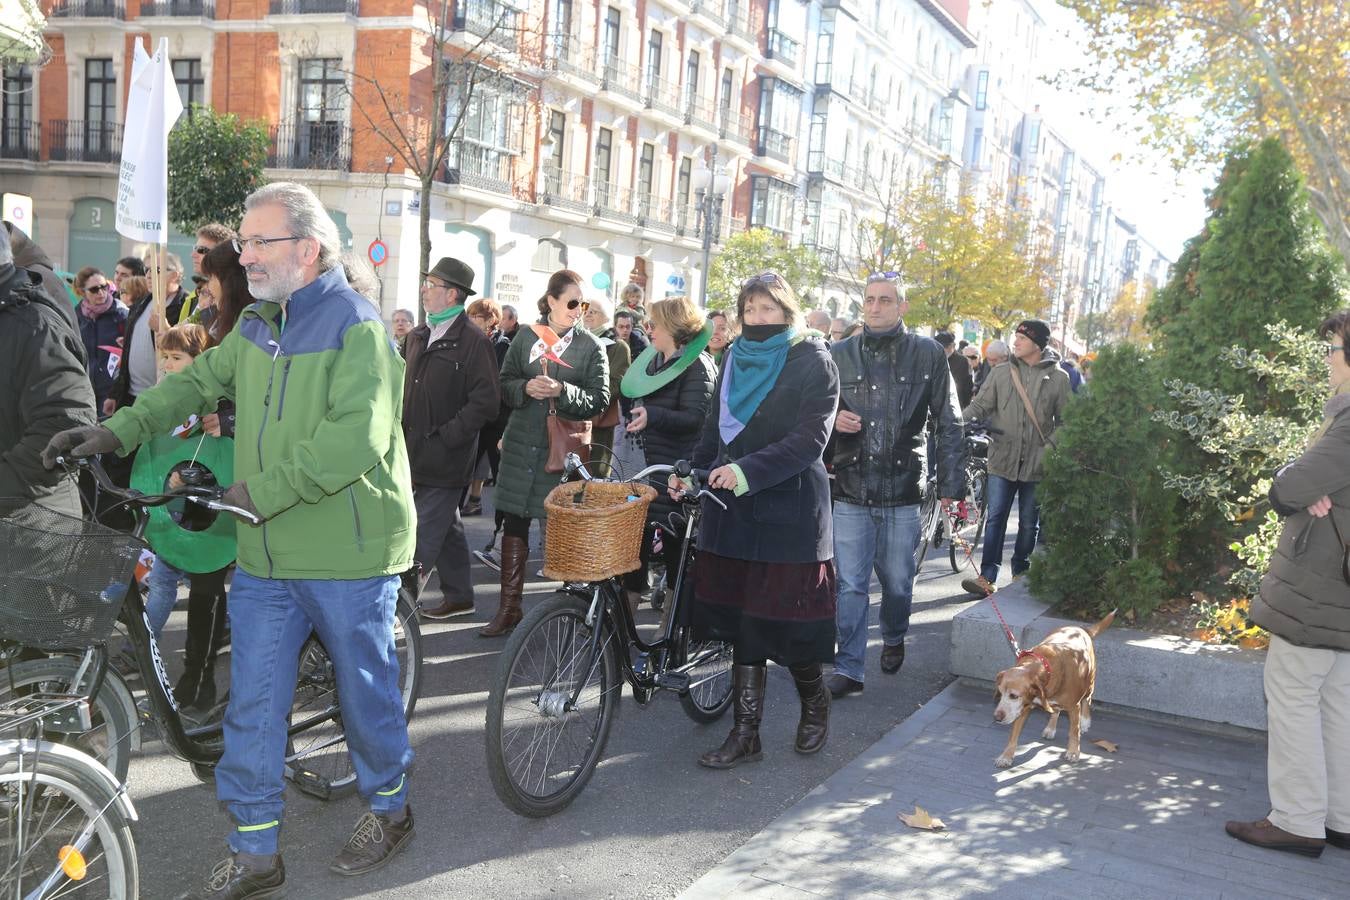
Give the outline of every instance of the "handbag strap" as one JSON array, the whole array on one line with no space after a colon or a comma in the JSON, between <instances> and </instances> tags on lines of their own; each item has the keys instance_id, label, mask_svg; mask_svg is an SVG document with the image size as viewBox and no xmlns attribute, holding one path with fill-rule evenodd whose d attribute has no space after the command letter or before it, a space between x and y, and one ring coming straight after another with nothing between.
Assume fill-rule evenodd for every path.
<instances>
[{"instance_id":1,"label":"handbag strap","mask_svg":"<svg viewBox=\"0 0 1350 900\"><path fill-rule=\"evenodd\" d=\"M1337 539L1343 547L1342 566L1342 578L1350 586L1350 546L1344 539L1337 523L1333 506L1328 512L1328 517L1331 521Z\"/></svg>"},{"instance_id":2,"label":"handbag strap","mask_svg":"<svg viewBox=\"0 0 1350 900\"><path fill-rule=\"evenodd\" d=\"M1010 364L1010 373L1012 381L1037 432L1041 439L1043 445L1050 445L1050 442L1043 431L1030 401L1026 390L1022 383L1016 368L1015 364Z\"/></svg>"}]
</instances>

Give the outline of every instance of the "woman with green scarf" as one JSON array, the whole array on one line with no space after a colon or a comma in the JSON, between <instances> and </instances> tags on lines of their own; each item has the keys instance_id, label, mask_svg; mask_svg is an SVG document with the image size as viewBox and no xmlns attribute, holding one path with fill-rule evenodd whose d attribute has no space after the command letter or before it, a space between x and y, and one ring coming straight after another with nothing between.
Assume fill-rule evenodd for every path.
<instances>
[{"instance_id":1,"label":"woman with green scarf","mask_svg":"<svg viewBox=\"0 0 1350 900\"><path fill-rule=\"evenodd\" d=\"M648 465L673 465L676 461L690 459L708 414L716 368L706 349L714 329L695 305L684 296L657 301L649 308L653 342L628 369L620 385L623 396L634 402L626 430L642 444ZM650 523L642 545L641 568L623 576L629 608L636 610L642 592L647 589L649 561L655 526ZM649 508L649 522L666 521L674 505L660 498ZM678 563L679 541L664 541L664 558L672 578Z\"/></svg>"},{"instance_id":2,"label":"woman with green scarf","mask_svg":"<svg viewBox=\"0 0 1350 900\"><path fill-rule=\"evenodd\" d=\"M762 719L768 659L790 669L802 705L794 749L803 754L818 752L827 740L830 695L822 679L822 664L832 662L835 648L835 580L829 484L822 457L834 421L839 395L839 373L823 341L801 334L801 311L793 289L779 274L768 272L746 281L736 303L742 333L727 349L707 420L692 460L696 469L709 469L708 486L721 490L728 509L704 501L695 570L694 639L723 640L734 646L733 688L734 726L722 746L701 756L700 765L725 769L763 757L758 728Z\"/></svg>"}]
</instances>

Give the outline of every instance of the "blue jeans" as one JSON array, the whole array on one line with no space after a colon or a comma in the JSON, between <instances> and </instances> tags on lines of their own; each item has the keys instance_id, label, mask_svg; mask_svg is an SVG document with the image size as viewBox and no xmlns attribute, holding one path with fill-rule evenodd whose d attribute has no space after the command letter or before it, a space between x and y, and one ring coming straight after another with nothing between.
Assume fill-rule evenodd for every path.
<instances>
[{"instance_id":1,"label":"blue jeans","mask_svg":"<svg viewBox=\"0 0 1350 900\"><path fill-rule=\"evenodd\" d=\"M148 590L145 604L151 631L157 642L161 639L163 629L177 601L180 583L188 580L188 576L171 566L160 557L156 557L148 578Z\"/></svg>"},{"instance_id":2,"label":"blue jeans","mask_svg":"<svg viewBox=\"0 0 1350 900\"><path fill-rule=\"evenodd\" d=\"M838 595L836 608L837 642L834 671L856 681L863 681L867 640L870 580L874 568L882 588L880 627L883 643L888 646L902 644L909 625L915 569L915 559L920 527L918 504L890 507L870 507L836 501L834 505L834 547Z\"/></svg>"},{"instance_id":3,"label":"blue jeans","mask_svg":"<svg viewBox=\"0 0 1350 900\"><path fill-rule=\"evenodd\" d=\"M259 578L238 569L227 601L232 625L231 688L224 724L224 753L216 769L217 796L237 824L228 841L233 852L275 854L282 811L287 721L294 695L300 650L313 629L322 641L334 665L346 739L356 773L358 788L378 816L398 812L407 802L406 768L413 759L399 689L393 625L399 582L395 575L358 580L288 580Z\"/></svg>"},{"instance_id":4,"label":"blue jeans","mask_svg":"<svg viewBox=\"0 0 1350 900\"><path fill-rule=\"evenodd\" d=\"M996 581L1001 567L1008 520L1015 495L1018 501L1019 522L1011 565L1013 577L1020 575L1030 567L1030 557L1038 540L1040 507L1035 497L1036 482L1012 481L989 473L986 490L987 518L980 574L993 585Z\"/></svg>"}]
</instances>

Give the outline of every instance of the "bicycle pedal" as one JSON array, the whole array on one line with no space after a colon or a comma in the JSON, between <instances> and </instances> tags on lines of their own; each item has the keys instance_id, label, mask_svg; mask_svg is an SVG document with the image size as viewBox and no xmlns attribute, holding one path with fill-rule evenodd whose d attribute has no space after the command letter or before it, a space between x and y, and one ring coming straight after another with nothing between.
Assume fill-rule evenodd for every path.
<instances>
[{"instance_id":1,"label":"bicycle pedal","mask_svg":"<svg viewBox=\"0 0 1350 900\"><path fill-rule=\"evenodd\" d=\"M687 693L690 688L691 679L688 673L680 672L664 672L657 676L657 684L661 689L674 691L681 694Z\"/></svg>"},{"instance_id":2,"label":"bicycle pedal","mask_svg":"<svg viewBox=\"0 0 1350 900\"><path fill-rule=\"evenodd\" d=\"M332 791L330 781L311 771L293 766L287 766L287 775L296 788L305 794L320 800L326 801L330 799Z\"/></svg>"}]
</instances>

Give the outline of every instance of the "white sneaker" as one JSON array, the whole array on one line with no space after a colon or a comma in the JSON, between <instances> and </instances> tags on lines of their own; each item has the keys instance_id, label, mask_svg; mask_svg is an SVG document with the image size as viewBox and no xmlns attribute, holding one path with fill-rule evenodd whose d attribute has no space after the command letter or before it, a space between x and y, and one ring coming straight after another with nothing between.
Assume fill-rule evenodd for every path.
<instances>
[{"instance_id":1,"label":"white sneaker","mask_svg":"<svg viewBox=\"0 0 1350 900\"><path fill-rule=\"evenodd\" d=\"M492 549L480 550L473 551L473 556L486 566L500 574L501 569L501 565Z\"/></svg>"}]
</instances>

